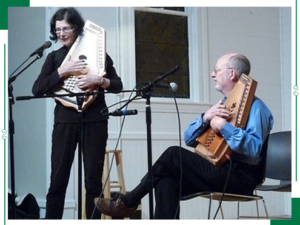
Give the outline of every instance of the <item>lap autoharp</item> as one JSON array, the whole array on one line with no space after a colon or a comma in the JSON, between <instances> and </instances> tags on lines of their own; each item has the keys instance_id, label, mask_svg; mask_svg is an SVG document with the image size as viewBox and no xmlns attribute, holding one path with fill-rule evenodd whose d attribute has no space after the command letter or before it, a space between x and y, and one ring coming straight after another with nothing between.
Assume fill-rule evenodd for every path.
<instances>
[{"instance_id":1,"label":"lap autoharp","mask_svg":"<svg viewBox=\"0 0 300 225\"><path fill-rule=\"evenodd\" d=\"M239 80L226 100L223 104L231 111L232 117L228 122L234 126L244 129L246 128L248 118L257 85L257 82L246 75L242 74ZM197 140L199 143L194 151L215 165L220 166L225 162L230 155L232 151L224 139L219 133L215 133L210 127L209 129L197 138Z\"/></svg>"},{"instance_id":2,"label":"lap autoharp","mask_svg":"<svg viewBox=\"0 0 300 225\"><path fill-rule=\"evenodd\" d=\"M64 106L68 107L72 107L78 110L77 100L76 96L66 96L67 94L72 93L79 93L83 92L76 84L77 76L81 74L87 74L87 73L101 76L105 74L105 59L106 55L105 42L105 30L101 27L91 21L87 20L85 23L83 30L83 35L78 37L72 46L64 60L61 65L62 66L69 60L76 60L81 59L86 61L88 65L87 68L78 73L71 74L71 76L64 80L63 85L54 93L63 96L55 97L55 99L61 102ZM82 105L82 109L84 109L98 96L95 94L92 95L84 96L84 101ZM84 92L88 91L92 91L97 92L98 88L91 90L85 90Z\"/></svg>"}]
</instances>

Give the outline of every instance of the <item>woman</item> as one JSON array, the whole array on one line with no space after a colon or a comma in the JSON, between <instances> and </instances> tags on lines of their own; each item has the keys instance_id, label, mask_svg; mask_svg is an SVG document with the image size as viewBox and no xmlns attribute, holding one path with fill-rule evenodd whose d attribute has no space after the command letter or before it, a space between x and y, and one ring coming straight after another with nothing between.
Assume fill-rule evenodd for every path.
<instances>
[{"instance_id":1,"label":"woman","mask_svg":"<svg viewBox=\"0 0 300 225\"><path fill-rule=\"evenodd\" d=\"M112 59L106 54L105 72L106 71L105 77L93 74L79 75L77 85L82 90L97 86L99 87L99 93L95 99L82 113L83 153L84 171L86 195L86 217L89 219L100 219L100 213L96 212L93 215L94 207L93 199L100 195L102 187L102 176L105 151L108 135L107 129L108 117L104 116L100 113L106 106L104 92L104 88L110 92L119 93L122 89L122 82L116 73ZM65 196L75 152L78 141L78 111L73 108L65 106L56 100L56 105L54 113L54 126L52 136L51 175L51 181L47 196L46 211L46 219L61 219L63 215ZM50 23L51 40L60 41L63 46L59 49L48 54L40 73L33 86L32 91L34 95L41 95L53 93L71 73L81 72L87 66L85 62L81 60L70 60L62 66L61 65L71 47L79 35L83 35L84 20L76 9L72 8L60 8L53 16Z\"/></svg>"}]
</instances>

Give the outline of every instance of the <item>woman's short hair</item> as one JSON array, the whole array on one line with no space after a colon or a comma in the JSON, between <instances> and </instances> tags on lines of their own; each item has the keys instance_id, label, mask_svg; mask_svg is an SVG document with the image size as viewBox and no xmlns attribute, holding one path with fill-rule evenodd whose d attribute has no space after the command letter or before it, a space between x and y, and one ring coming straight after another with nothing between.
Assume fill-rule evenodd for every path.
<instances>
[{"instance_id":1,"label":"woman's short hair","mask_svg":"<svg viewBox=\"0 0 300 225\"><path fill-rule=\"evenodd\" d=\"M69 7L67 8L62 8L58 9L51 19L50 24L50 33L53 35L49 37L51 40L56 41L58 40L58 37L56 33L55 32L56 25L56 21L60 21L64 20L72 26L75 31L77 36L82 35L83 33L84 21L82 17L78 11L73 7Z\"/></svg>"}]
</instances>

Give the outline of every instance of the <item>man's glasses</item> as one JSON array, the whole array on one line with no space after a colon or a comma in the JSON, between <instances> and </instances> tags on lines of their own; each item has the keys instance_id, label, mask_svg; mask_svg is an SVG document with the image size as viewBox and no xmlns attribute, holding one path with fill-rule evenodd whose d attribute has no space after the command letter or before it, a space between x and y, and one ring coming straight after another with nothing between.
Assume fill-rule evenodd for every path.
<instances>
[{"instance_id":1,"label":"man's glasses","mask_svg":"<svg viewBox=\"0 0 300 225\"><path fill-rule=\"evenodd\" d=\"M54 29L54 31L56 34L60 34L62 32L66 34L68 34L72 32L73 28L74 27L66 27L62 28L58 28Z\"/></svg>"},{"instance_id":2,"label":"man's glasses","mask_svg":"<svg viewBox=\"0 0 300 225\"><path fill-rule=\"evenodd\" d=\"M220 71L224 69L235 69L233 68L214 68L213 70L214 74L216 74Z\"/></svg>"}]
</instances>

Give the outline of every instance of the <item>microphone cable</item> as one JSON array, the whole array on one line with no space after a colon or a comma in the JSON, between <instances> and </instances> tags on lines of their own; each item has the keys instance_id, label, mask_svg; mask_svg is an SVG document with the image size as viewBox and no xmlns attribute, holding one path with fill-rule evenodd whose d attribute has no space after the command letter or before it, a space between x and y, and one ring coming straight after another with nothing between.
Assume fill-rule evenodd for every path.
<instances>
[{"instance_id":1,"label":"microphone cable","mask_svg":"<svg viewBox=\"0 0 300 225\"><path fill-rule=\"evenodd\" d=\"M126 116L124 116L121 123L120 131L118 136L116 145L115 147L113 156L111 160L107 176L104 183L100 194L98 199L100 199L103 194L105 188L108 182L112 168L115 155L117 148L119 144L120 138L122 133L123 125L124 125ZM96 206L95 205L90 219L93 219L96 208ZM126 102L129 100L124 100L122 101L121 101L112 105L113 106L122 102ZM130 101L131 96L134 92L135 86L130 94L129 99ZM125 109L127 109L128 105L127 105ZM100 113L104 110L103 108ZM108 108L110 107L107 107L104 109Z\"/></svg>"},{"instance_id":2,"label":"microphone cable","mask_svg":"<svg viewBox=\"0 0 300 225\"><path fill-rule=\"evenodd\" d=\"M215 219L217 215L220 208L221 208L221 203L222 205L223 200L226 190L229 178L231 171L232 165L232 161L230 157L231 156L226 156L230 163L230 164L226 180L223 191L221 199L219 202L219 205L216 211L215 215L213 219Z\"/></svg>"},{"instance_id":3,"label":"microphone cable","mask_svg":"<svg viewBox=\"0 0 300 225\"><path fill-rule=\"evenodd\" d=\"M103 108L100 112L102 114L104 110L108 109L114 106L124 102L128 102L128 100L124 100L117 102L107 107ZM139 100L143 98L138 98L135 100Z\"/></svg>"},{"instance_id":4,"label":"microphone cable","mask_svg":"<svg viewBox=\"0 0 300 225\"><path fill-rule=\"evenodd\" d=\"M177 114L178 125L179 129L179 163L180 169L179 167L180 172L179 177L179 189L178 204L174 217L175 220L178 213L179 213L180 203L181 194L182 188L182 162L181 151L182 147L181 140L181 127L180 116L178 106L176 99L175 90L171 86L168 80L165 78L164 80L166 81L170 88L169 88L172 92L175 105Z\"/></svg>"}]
</instances>

